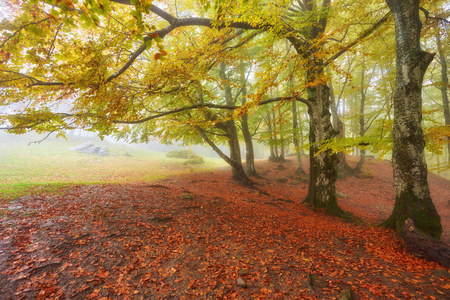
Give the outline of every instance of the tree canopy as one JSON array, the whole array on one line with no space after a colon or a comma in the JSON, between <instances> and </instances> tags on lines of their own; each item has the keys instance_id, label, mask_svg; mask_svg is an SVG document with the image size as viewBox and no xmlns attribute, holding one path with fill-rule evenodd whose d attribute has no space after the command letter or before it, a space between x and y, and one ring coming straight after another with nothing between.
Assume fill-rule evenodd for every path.
<instances>
[{"instance_id":1,"label":"tree canopy","mask_svg":"<svg viewBox=\"0 0 450 300\"><path fill-rule=\"evenodd\" d=\"M239 140L244 140L250 153L253 140L264 140L274 156L282 155L290 143L296 153L309 148L310 162L310 182L307 203L339 216L346 215L337 205L334 185L337 177L337 163L342 163L349 149L361 148L360 169L366 150L387 154L395 145L392 133L394 126L395 53L399 51L392 38L399 33L394 28L393 6L381 0L368 3L344 0L330 1L301 0L175 1L122 0L50 1L27 0L7 2L1 24L0 57L0 128L19 134L28 131L65 133L67 129L80 128L137 142L145 142L156 136L163 142L181 141L186 144L207 143L240 174L237 178L247 180L241 164ZM438 154L448 142L450 119L448 113L446 49L448 42L448 2L442 1L415 1L419 23L424 24L418 36L425 49L439 52L439 61L425 74L424 133L428 149ZM231 154L222 153L216 144L228 144ZM246 170L253 175L257 175L250 165ZM438 120L444 111L445 122Z\"/></svg>"}]
</instances>

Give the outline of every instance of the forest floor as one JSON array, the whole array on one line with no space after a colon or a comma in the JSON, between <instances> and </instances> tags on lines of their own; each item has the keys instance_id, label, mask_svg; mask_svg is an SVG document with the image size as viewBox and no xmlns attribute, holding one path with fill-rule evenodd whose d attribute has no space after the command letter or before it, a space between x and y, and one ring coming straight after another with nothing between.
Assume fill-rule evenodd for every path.
<instances>
[{"instance_id":1,"label":"forest floor","mask_svg":"<svg viewBox=\"0 0 450 300\"><path fill-rule=\"evenodd\" d=\"M295 162L291 157L286 163L257 162L257 169L264 178L258 179L256 189L240 186L231 180L229 170L195 173L172 177L150 184L99 185L70 188L57 195L24 196L11 202L2 201L0 212L0 299L334 299L347 290L351 290L354 299L450 299L450 270L407 253L401 240L393 231L374 226L388 216L393 206L392 169L390 162L368 159L364 166L364 173L357 177L350 176L338 180L339 206L365 220L360 224L351 223L311 210L300 203L307 193L307 183L294 178ZM442 218L445 242L450 242L450 182L430 174L431 190L434 202Z\"/></svg>"}]
</instances>

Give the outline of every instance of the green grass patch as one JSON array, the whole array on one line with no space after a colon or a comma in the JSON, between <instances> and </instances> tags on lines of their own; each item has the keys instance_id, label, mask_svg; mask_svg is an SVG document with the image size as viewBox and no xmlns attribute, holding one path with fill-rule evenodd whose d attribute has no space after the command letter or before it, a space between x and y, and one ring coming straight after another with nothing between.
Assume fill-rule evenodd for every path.
<instances>
[{"instance_id":1,"label":"green grass patch","mask_svg":"<svg viewBox=\"0 0 450 300\"><path fill-rule=\"evenodd\" d=\"M74 184L58 182L52 183L42 183L44 184L36 183L18 183L4 184L0 184L0 199L11 200L22 196L29 195L33 195L47 193L58 193L67 187L74 186Z\"/></svg>"},{"instance_id":2,"label":"green grass patch","mask_svg":"<svg viewBox=\"0 0 450 300\"><path fill-rule=\"evenodd\" d=\"M151 182L165 178L169 176L213 169L226 165L221 159L205 158L205 163L201 165L183 165L184 161L174 158L168 158L165 153L151 151L130 146L99 141L93 144L98 145L103 145L108 147L110 155L105 157L77 152L68 149L85 142L81 140L69 141L58 139L45 141L40 144L33 144L28 147L28 142L22 142L12 139L7 142L1 141L0 146L0 199L12 199L26 195L44 193L54 193L68 186L95 184L126 183L144 183ZM5 137L0 135L0 140Z\"/></svg>"}]
</instances>

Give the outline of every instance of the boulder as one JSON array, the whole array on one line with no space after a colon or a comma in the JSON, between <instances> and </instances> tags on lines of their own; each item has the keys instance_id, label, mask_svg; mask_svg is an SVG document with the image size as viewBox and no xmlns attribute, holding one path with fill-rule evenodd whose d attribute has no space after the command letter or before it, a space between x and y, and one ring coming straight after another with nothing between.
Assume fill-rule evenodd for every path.
<instances>
[{"instance_id":1,"label":"boulder","mask_svg":"<svg viewBox=\"0 0 450 300\"><path fill-rule=\"evenodd\" d=\"M76 151L81 153L92 154L96 154L100 156L108 156L109 154L109 149L105 146L97 146L90 142L88 142L71 148L68 150Z\"/></svg>"}]
</instances>

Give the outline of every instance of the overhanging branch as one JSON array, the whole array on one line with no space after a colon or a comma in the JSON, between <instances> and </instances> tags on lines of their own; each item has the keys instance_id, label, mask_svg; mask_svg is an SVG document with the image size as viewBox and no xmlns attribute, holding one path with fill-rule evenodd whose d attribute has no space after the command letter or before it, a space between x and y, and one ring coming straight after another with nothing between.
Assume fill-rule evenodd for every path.
<instances>
[{"instance_id":1,"label":"overhanging branch","mask_svg":"<svg viewBox=\"0 0 450 300\"><path fill-rule=\"evenodd\" d=\"M377 29L388 20L391 15L391 12L388 12L388 13L376 23L362 33L354 40L348 44L339 51L325 62L323 66L326 66L346 52L348 50L360 42L375 31Z\"/></svg>"}]
</instances>

